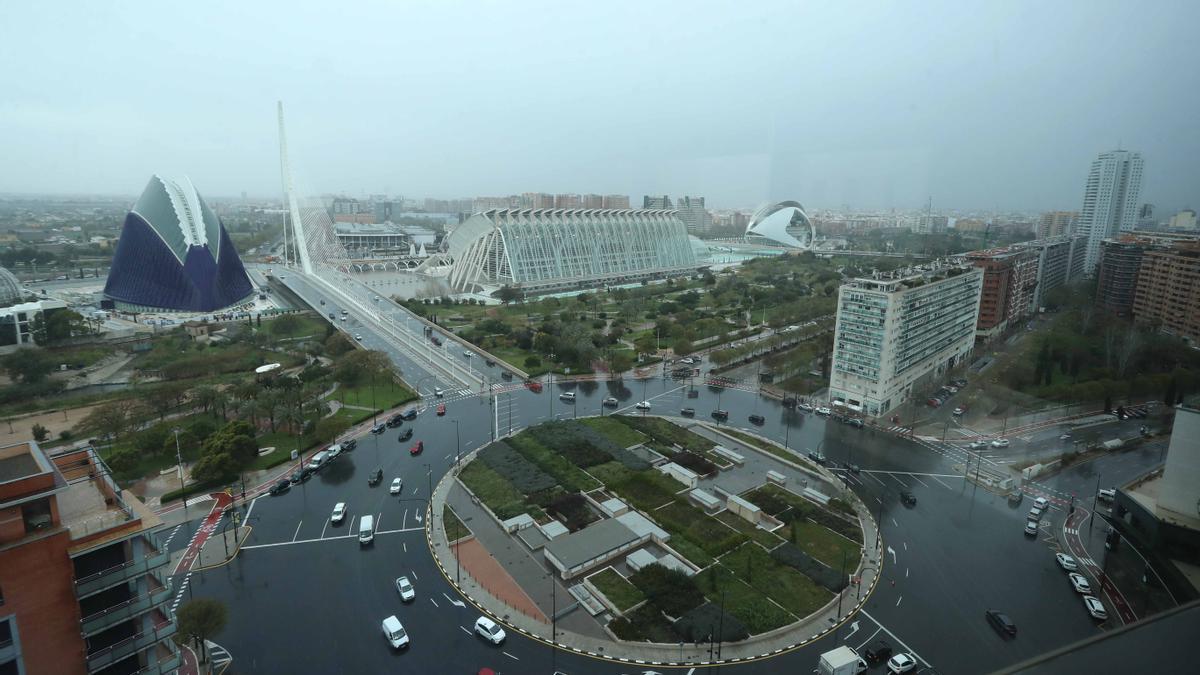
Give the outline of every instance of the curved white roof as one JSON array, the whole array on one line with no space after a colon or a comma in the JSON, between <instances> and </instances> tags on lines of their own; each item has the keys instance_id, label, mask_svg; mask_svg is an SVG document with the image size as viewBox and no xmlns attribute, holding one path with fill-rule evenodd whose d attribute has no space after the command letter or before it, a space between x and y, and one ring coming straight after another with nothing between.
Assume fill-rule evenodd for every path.
<instances>
[{"instance_id":1,"label":"curved white roof","mask_svg":"<svg viewBox=\"0 0 1200 675\"><path fill-rule=\"evenodd\" d=\"M816 238L815 228L804 211L802 205L794 201L786 201L761 207L752 217L746 231L746 237L764 239L773 244L795 248L811 249Z\"/></svg>"}]
</instances>

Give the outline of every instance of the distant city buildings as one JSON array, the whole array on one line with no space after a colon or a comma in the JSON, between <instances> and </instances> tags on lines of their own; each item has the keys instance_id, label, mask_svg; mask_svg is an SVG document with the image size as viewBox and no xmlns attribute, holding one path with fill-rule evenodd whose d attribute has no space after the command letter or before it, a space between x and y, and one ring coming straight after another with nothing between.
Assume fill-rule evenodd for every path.
<instances>
[{"instance_id":1,"label":"distant city buildings","mask_svg":"<svg viewBox=\"0 0 1200 675\"><path fill-rule=\"evenodd\" d=\"M602 208L609 209L630 209L630 199L628 195L619 195L611 194L603 196L603 201Z\"/></svg>"},{"instance_id":2,"label":"distant city buildings","mask_svg":"<svg viewBox=\"0 0 1200 675\"><path fill-rule=\"evenodd\" d=\"M684 222L689 234L698 235L707 233L712 228L712 219L705 207L705 199L701 197L682 196L676 203L675 209L680 220Z\"/></svg>"},{"instance_id":3,"label":"distant city buildings","mask_svg":"<svg viewBox=\"0 0 1200 675\"><path fill-rule=\"evenodd\" d=\"M1195 210L1189 209L1185 209L1172 216L1168 223L1169 228L1175 230L1197 230L1197 214Z\"/></svg>"},{"instance_id":4,"label":"distant city buildings","mask_svg":"<svg viewBox=\"0 0 1200 675\"><path fill-rule=\"evenodd\" d=\"M559 209L577 209L582 208L582 199L579 194L557 194L554 198L554 208Z\"/></svg>"},{"instance_id":5,"label":"distant city buildings","mask_svg":"<svg viewBox=\"0 0 1200 675\"><path fill-rule=\"evenodd\" d=\"M936 261L925 265L854 279L842 285L839 294L829 395L833 404L872 416L884 416L914 396L926 381L941 375L966 359L974 345L984 271L964 262Z\"/></svg>"},{"instance_id":6,"label":"distant city buildings","mask_svg":"<svg viewBox=\"0 0 1200 675\"><path fill-rule=\"evenodd\" d=\"M597 209L604 208L604 197L598 194L587 194L582 196L582 208Z\"/></svg>"},{"instance_id":7,"label":"distant city buildings","mask_svg":"<svg viewBox=\"0 0 1200 675\"><path fill-rule=\"evenodd\" d=\"M1004 332L1009 325L1025 317L1031 310L1037 282L1039 257L1036 251L1016 246L968 253L965 257L976 267L984 271L976 331L976 341L987 342Z\"/></svg>"},{"instance_id":8,"label":"distant city buildings","mask_svg":"<svg viewBox=\"0 0 1200 675\"><path fill-rule=\"evenodd\" d=\"M670 209L674 208L672 201L669 196L664 195L662 196L643 196L643 209Z\"/></svg>"},{"instance_id":9,"label":"distant city buildings","mask_svg":"<svg viewBox=\"0 0 1200 675\"><path fill-rule=\"evenodd\" d=\"M1075 211L1053 211L1042 214L1037 227L1036 234L1037 239L1048 239L1062 236L1073 232L1078 220L1079 213Z\"/></svg>"},{"instance_id":10,"label":"distant city buildings","mask_svg":"<svg viewBox=\"0 0 1200 675\"><path fill-rule=\"evenodd\" d=\"M1133 230L1137 222L1143 169L1143 160L1139 153L1121 150L1101 153L1092 164L1086 184L1083 203L1075 232L1087 237L1085 264L1085 274L1093 274L1100 259L1102 241L1119 233Z\"/></svg>"}]
</instances>

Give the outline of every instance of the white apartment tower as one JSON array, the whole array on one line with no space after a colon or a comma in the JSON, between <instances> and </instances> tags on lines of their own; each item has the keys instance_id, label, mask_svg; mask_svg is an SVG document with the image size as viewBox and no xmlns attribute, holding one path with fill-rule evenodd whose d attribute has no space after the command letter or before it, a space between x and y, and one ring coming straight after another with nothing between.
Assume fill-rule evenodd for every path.
<instances>
[{"instance_id":1,"label":"white apartment tower","mask_svg":"<svg viewBox=\"0 0 1200 675\"><path fill-rule=\"evenodd\" d=\"M830 385L831 403L874 417L884 416L908 400L925 380L941 375L967 358L973 348L982 287L983 270L960 261L938 261L925 265L852 280L840 287Z\"/></svg>"},{"instance_id":2,"label":"white apartment tower","mask_svg":"<svg viewBox=\"0 0 1200 675\"><path fill-rule=\"evenodd\" d=\"M1084 268L1088 276L1092 276L1099 261L1100 242L1121 232L1133 230L1137 222L1143 169L1143 161L1139 153L1121 150L1102 153L1092 164L1085 189L1084 200L1075 232L1087 238Z\"/></svg>"}]
</instances>

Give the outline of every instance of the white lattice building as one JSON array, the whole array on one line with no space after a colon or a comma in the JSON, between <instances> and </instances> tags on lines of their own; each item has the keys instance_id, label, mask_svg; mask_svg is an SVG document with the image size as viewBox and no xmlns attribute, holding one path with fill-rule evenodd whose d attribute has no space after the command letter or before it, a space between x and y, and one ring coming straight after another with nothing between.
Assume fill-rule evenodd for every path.
<instances>
[{"instance_id":1,"label":"white lattice building","mask_svg":"<svg viewBox=\"0 0 1200 675\"><path fill-rule=\"evenodd\" d=\"M673 210L625 209L497 209L475 214L452 231L448 237L448 256L454 261L449 282L461 291L508 285L528 291L545 292L624 283L694 273L698 266L685 226Z\"/></svg>"}]
</instances>

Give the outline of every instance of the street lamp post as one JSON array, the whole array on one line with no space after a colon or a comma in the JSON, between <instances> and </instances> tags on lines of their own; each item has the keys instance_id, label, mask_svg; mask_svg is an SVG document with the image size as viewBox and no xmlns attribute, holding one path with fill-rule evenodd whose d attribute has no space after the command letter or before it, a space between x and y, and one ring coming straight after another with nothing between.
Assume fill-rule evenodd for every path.
<instances>
[{"instance_id":1,"label":"street lamp post","mask_svg":"<svg viewBox=\"0 0 1200 675\"><path fill-rule=\"evenodd\" d=\"M1096 486L1093 495L1093 501L1091 513L1089 517L1089 541L1090 539L1091 533L1096 511L1096 503L1102 474L1097 471Z\"/></svg>"},{"instance_id":2,"label":"street lamp post","mask_svg":"<svg viewBox=\"0 0 1200 675\"><path fill-rule=\"evenodd\" d=\"M183 467L179 440L179 434L181 430L179 427L174 427L173 430L175 438L177 451L177 468L181 492L184 487ZM189 520L187 508L187 499L184 495L185 520Z\"/></svg>"},{"instance_id":3,"label":"street lamp post","mask_svg":"<svg viewBox=\"0 0 1200 675\"><path fill-rule=\"evenodd\" d=\"M460 428L459 420L452 420L456 428L456 442L455 465L455 469L457 470L459 463L461 449Z\"/></svg>"}]
</instances>

